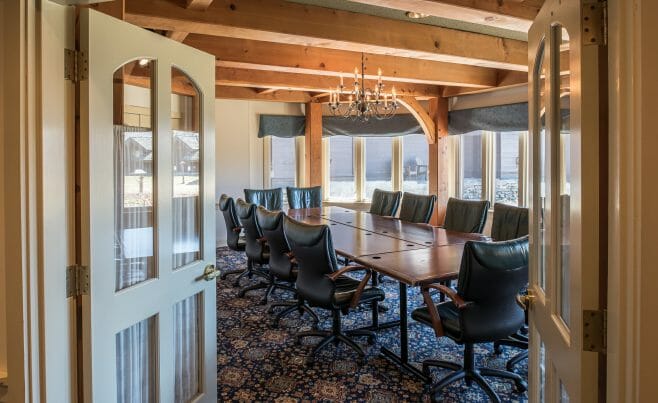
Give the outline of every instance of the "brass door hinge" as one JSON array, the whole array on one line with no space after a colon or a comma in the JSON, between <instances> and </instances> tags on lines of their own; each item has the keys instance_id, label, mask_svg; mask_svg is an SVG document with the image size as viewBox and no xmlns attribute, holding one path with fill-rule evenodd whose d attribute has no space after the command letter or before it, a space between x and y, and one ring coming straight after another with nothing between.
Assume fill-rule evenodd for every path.
<instances>
[{"instance_id":1,"label":"brass door hinge","mask_svg":"<svg viewBox=\"0 0 658 403\"><path fill-rule=\"evenodd\" d=\"M581 23L582 27L582 39L584 45L590 45L607 46L607 1L601 1L591 0L589 1L585 1L582 6L582 19Z\"/></svg>"},{"instance_id":2,"label":"brass door hinge","mask_svg":"<svg viewBox=\"0 0 658 403\"><path fill-rule=\"evenodd\" d=\"M583 310L583 350L586 351L605 353L607 346L607 310Z\"/></svg>"},{"instance_id":3,"label":"brass door hinge","mask_svg":"<svg viewBox=\"0 0 658 403\"><path fill-rule=\"evenodd\" d=\"M89 295L89 268L86 266L74 265L66 267L66 290L67 298L83 295Z\"/></svg>"},{"instance_id":4,"label":"brass door hinge","mask_svg":"<svg viewBox=\"0 0 658 403\"><path fill-rule=\"evenodd\" d=\"M75 82L79 82L88 79L88 61L84 52L68 49L64 49L65 54L64 63L65 61L64 70L64 75L65 79Z\"/></svg>"}]
</instances>

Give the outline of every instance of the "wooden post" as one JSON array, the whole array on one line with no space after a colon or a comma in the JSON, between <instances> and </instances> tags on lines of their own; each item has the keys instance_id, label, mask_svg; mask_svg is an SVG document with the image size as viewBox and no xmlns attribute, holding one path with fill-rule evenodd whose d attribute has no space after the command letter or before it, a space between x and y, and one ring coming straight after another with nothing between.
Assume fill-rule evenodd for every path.
<instances>
[{"instance_id":1,"label":"wooden post","mask_svg":"<svg viewBox=\"0 0 658 403\"><path fill-rule=\"evenodd\" d=\"M306 120L305 143L305 182L306 186L322 186L322 104L318 102L308 102L306 105Z\"/></svg>"},{"instance_id":2,"label":"wooden post","mask_svg":"<svg viewBox=\"0 0 658 403\"><path fill-rule=\"evenodd\" d=\"M440 96L429 100L429 113L436 126L436 140L433 144L429 144L429 164L428 168L429 186L429 193L437 196L437 201L432 219L430 224L437 225L442 225L444 221L446 208L448 199L449 180L448 175L449 170L447 165L450 163L448 153L448 99Z\"/></svg>"}]
</instances>

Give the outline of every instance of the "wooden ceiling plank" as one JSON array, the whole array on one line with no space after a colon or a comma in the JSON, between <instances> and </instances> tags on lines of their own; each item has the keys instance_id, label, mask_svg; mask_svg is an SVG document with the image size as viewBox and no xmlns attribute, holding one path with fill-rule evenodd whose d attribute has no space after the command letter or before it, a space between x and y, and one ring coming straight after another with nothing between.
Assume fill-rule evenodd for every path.
<instances>
[{"instance_id":1,"label":"wooden ceiling plank","mask_svg":"<svg viewBox=\"0 0 658 403\"><path fill-rule=\"evenodd\" d=\"M405 11L409 11L427 15L510 30L527 33L543 2L542 0L502 0L498 1L486 0L352 0L353 2Z\"/></svg>"},{"instance_id":2,"label":"wooden ceiling plank","mask_svg":"<svg viewBox=\"0 0 658 403\"><path fill-rule=\"evenodd\" d=\"M355 67L360 67L361 53L346 51L294 45L192 34L186 39L186 44L216 56L218 66L229 67L336 76L343 74L346 79L352 74ZM381 68L385 80L422 83L426 84L483 88L495 86L498 80L498 71L494 69L464 65L381 55L366 54L366 74L368 78L375 78L377 68Z\"/></svg>"},{"instance_id":3,"label":"wooden ceiling plank","mask_svg":"<svg viewBox=\"0 0 658 403\"><path fill-rule=\"evenodd\" d=\"M129 0L126 5L126 20L134 24L151 29L174 30L217 36L222 36L352 51L363 52L513 70L527 71L527 42L445 28L395 20L315 6L302 5L281 0L243 0L236 2L229 0L217 0L204 12L182 8L173 2L165 0Z\"/></svg>"},{"instance_id":4,"label":"wooden ceiling plank","mask_svg":"<svg viewBox=\"0 0 658 403\"><path fill-rule=\"evenodd\" d=\"M310 102L312 98L309 93L298 91L279 91L263 94L259 94L258 91L252 88L240 87L233 87L216 85L215 98L220 99L249 100L260 101L285 102L296 103L305 103Z\"/></svg>"},{"instance_id":5,"label":"wooden ceiling plank","mask_svg":"<svg viewBox=\"0 0 658 403\"><path fill-rule=\"evenodd\" d=\"M336 89L340 82L338 78L318 75L299 74L270 71L264 71L216 67L216 85L267 88L271 89L319 92L325 92ZM407 83L391 83L384 81L383 93L390 94L393 87L395 87L397 94L402 96L429 97L438 95L438 87L434 85ZM365 83L367 88L374 88L377 80L367 79ZM352 89L352 80L345 80L346 89L345 94Z\"/></svg>"}]
</instances>

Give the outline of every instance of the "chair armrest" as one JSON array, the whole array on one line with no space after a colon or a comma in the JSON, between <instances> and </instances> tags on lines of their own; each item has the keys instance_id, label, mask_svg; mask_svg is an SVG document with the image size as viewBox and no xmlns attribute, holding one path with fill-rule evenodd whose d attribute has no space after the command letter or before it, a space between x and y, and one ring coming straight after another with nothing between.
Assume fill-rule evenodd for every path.
<instances>
[{"instance_id":1,"label":"chair armrest","mask_svg":"<svg viewBox=\"0 0 658 403\"><path fill-rule=\"evenodd\" d=\"M242 227L238 226L233 228L232 227L232 231L238 233L242 231Z\"/></svg>"},{"instance_id":2,"label":"chair armrest","mask_svg":"<svg viewBox=\"0 0 658 403\"><path fill-rule=\"evenodd\" d=\"M435 289L449 297L457 307L459 309L464 309L472 303L464 301L462 297L458 295L456 291L451 288L441 284L429 284L423 286L422 290L429 290L430 288Z\"/></svg>"},{"instance_id":3,"label":"chair armrest","mask_svg":"<svg viewBox=\"0 0 658 403\"><path fill-rule=\"evenodd\" d=\"M440 337L444 335L444 332L441 320L437 309L429 293L429 287L421 287L421 293L426 306L427 306L431 321L436 337Z\"/></svg>"},{"instance_id":4,"label":"chair armrest","mask_svg":"<svg viewBox=\"0 0 658 403\"><path fill-rule=\"evenodd\" d=\"M365 275L359 284L354 294L350 303L350 308L354 308L358 305L361 295L372 275L371 271L368 267L353 265L355 266L346 266L335 272L334 272L327 276L329 279L335 282L338 278L346 273L353 271L365 271Z\"/></svg>"}]
</instances>

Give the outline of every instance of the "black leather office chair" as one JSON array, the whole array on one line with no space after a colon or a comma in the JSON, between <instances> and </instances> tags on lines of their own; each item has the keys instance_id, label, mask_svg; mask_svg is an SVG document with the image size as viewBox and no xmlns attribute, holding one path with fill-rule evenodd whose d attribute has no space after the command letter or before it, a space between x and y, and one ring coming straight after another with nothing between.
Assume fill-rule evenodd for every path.
<instances>
[{"instance_id":1,"label":"black leather office chair","mask_svg":"<svg viewBox=\"0 0 658 403\"><path fill-rule=\"evenodd\" d=\"M435 203L437 199L435 195L420 195L407 192L404 192L402 199L399 218L400 220L415 223L429 223L431 218Z\"/></svg>"},{"instance_id":2,"label":"black leather office chair","mask_svg":"<svg viewBox=\"0 0 658 403\"><path fill-rule=\"evenodd\" d=\"M317 208L322 207L322 190L321 186L317 186L313 187L302 188L296 187L286 187L289 208L293 209L312 208Z\"/></svg>"},{"instance_id":3,"label":"black leather office chair","mask_svg":"<svg viewBox=\"0 0 658 403\"><path fill-rule=\"evenodd\" d=\"M313 330L301 332L296 335L298 343L304 337L323 337L310 354L309 361L313 359L316 353L332 342L336 343L343 342L354 350L362 358L365 354L361 347L352 340L351 336L366 336L370 344L374 343L375 335L372 331L361 329L346 331L341 330L341 314L347 314L351 308L364 303L371 303L374 311L377 307L377 302L382 301L385 294L380 288L367 287L372 272L367 268L360 266L347 266L340 268L337 261L329 227L325 225L306 225L286 216L284 220L284 231L291 248L293 259L297 262L299 269L296 285L298 293L310 306L331 310L333 317L332 331ZM344 275L353 271L362 271L366 273L360 281Z\"/></svg>"},{"instance_id":4,"label":"black leather office chair","mask_svg":"<svg viewBox=\"0 0 658 403\"><path fill-rule=\"evenodd\" d=\"M402 195L402 192L398 191L386 191L378 189L375 189L373 193L370 210L370 213L376 215L393 217L397 213Z\"/></svg>"},{"instance_id":5,"label":"black leather office chair","mask_svg":"<svg viewBox=\"0 0 658 403\"><path fill-rule=\"evenodd\" d=\"M490 206L490 201L463 200L454 198L450 198L447 205L446 211L446 215L443 227L447 230L468 233L482 233L486 223L488 210Z\"/></svg>"},{"instance_id":6,"label":"black leather office chair","mask_svg":"<svg viewBox=\"0 0 658 403\"><path fill-rule=\"evenodd\" d=\"M529 213L527 208L513 206L500 203L495 203L491 232L491 236L494 241L503 241L520 238L528 234L528 221Z\"/></svg>"},{"instance_id":7,"label":"black leather office chair","mask_svg":"<svg viewBox=\"0 0 658 403\"><path fill-rule=\"evenodd\" d=\"M492 401L500 402L499 397L483 376L490 376L504 378L514 381L517 391L522 392L527 389L527 384L520 375L506 371L488 368L476 368L474 357L474 344L492 342L504 338L520 329L524 323L524 310L517 304L517 297L521 289L526 286L528 279L528 237L502 242L483 242L469 241L465 245L456 291L443 285L433 284L421 287L421 291L426 305L413 311L411 317L423 324L433 328L437 337L446 336L458 343L464 345L464 358L463 365L439 360L427 360L423 362L423 372L429 376L429 368L434 366L454 371L432 386L431 392L433 400L435 394L451 383L464 378L468 385L473 380L481 387ZM450 301L435 305L430 296L429 289L437 289L449 297Z\"/></svg>"},{"instance_id":8,"label":"black leather office chair","mask_svg":"<svg viewBox=\"0 0 658 403\"><path fill-rule=\"evenodd\" d=\"M236 203L236 210L242 224L245 235L245 251L248 259L247 270L250 276L256 275L266 280L266 282L261 282L241 289L238 293L238 297L244 297L246 292L263 288L268 288L270 283L270 276L268 271L264 266L268 264L269 260L269 249L264 241L262 232L258 223L256 215L256 205L252 203L248 203L239 198ZM267 303L267 295L260 301L262 305Z\"/></svg>"},{"instance_id":9,"label":"black leather office chair","mask_svg":"<svg viewBox=\"0 0 658 403\"><path fill-rule=\"evenodd\" d=\"M297 294L294 284L297 278L298 269L297 265L292 262L290 253L291 251L283 229L283 220L285 215L282 211L276 212L270 211L261 206L259 206L256 212L258 222L270 251L269 263L270 283L265 296L269 296L275 288L279 288L290 291L297 297ZM272 322L273 326L277 327L280 319L295 311L304 312L308 313L314 320L314 327L319 321L317 315L305 304L301 298L298 297L296 302L280 302L271 304L268 310L269 313L273 313L275 308L280 307L285 307L285 309L278 313Z\"/></svg>"},{"instance_id":10,"label":"black leather office chair","mask_svg":"<svg viewBox=\"0 0 658 403\"><path fill-rule=\"evenodd\" d=\"M262 206L263 206L269 210L283 210L283 188L275 188L273 189L244 189L245 199L247 202Z\"/></svg>"},{"instance_id":11,"label":"black leather office chair","mask_svg":"<svg viewBox=\"0 0 658 403\"><path fill-rule=\"evenodd\" d=\"M234 199L225 194L222 194L219 200L219 207L222 212L226 226L227 240L227 246L232 250L240 252L245 252L245 240L240 236L242 229L235 208L235 204ZM226 279L228 275L238 274L238 277L235 279L234 286L238 286L240 279L249 273L246 269L224 270L219 277L222 279Z\"/></svg>"}]
</instances>

